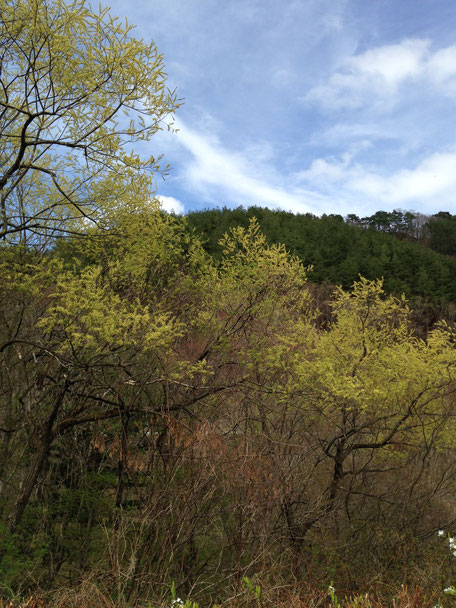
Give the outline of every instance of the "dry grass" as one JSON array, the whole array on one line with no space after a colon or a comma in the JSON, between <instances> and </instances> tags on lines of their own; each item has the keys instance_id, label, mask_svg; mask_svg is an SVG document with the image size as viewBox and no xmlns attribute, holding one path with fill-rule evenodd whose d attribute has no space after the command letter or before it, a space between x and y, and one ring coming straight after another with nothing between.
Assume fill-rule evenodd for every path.
<instances>
[{"instance_id":1,"label":"dry grass","mask_svg":"<svg viewBox=\"0 0 456 608\"><path fill-rule=\"evenodd\" d=\"M394 598L389 601L378 599L368 594L342 598L332 601L328 593L316 590L309 590L305 593L282 591L278 593L273 591L265 593L264 598L260 601L246 593L230 599L217 606L193 603L181 604L174 604L175 608L350 608L433 608L437 606L445 607L452 605L437 597L437 593L430 595L421 589L410 590L404 587L398 591ZM44 595L36 594L21 600L0 600L0 608L171 608L172 601L142 602L132 605L116 601L104 594L95 585L83 585L77 590L68 590L62 591L52 598L45 599Z\"/></svg>"}]
</instances>

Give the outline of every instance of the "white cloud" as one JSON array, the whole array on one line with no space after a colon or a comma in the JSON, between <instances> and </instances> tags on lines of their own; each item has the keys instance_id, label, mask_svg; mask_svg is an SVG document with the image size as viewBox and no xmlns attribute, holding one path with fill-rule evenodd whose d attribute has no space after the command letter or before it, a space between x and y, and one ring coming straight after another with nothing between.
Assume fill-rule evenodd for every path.
<instances>
[{"instance_id":1,"label":"white cloud","mask_svg":"<svg viewBox=\"0 0 456 608\"><path fill-rule=\"evenodd\" d=\"M294 179L298 182L304 183L305 182L314 184L322 182L336 182L345 179L350 170L350 164L352 157L348 154L344 154L340 160L333 157L325 159L323 158L318 158L313 160L309 169L304 171L300 171L294 175Z\"/></svg>"},{"instance_id":2,"label":"white cloud","mask_svg":"<svg viewBox=\"0 0 456 608\"><path fill-rule=\"evenodd\" d=\"M429 87L438 89L439 94L452 95L456 92L456 44L431 53L431 41L427 39L406 39L397 44L377 47L360 54L347 57L339 70L331 75L327 83L313 87L302 100L312 104L317 103L328 109L355 109L366 107L382 112L388 112L397 101L402 92L410 98Z\"/></svg>"},{"instance_id":3,"label":"white cloud","mask_svg":"<svg viewBox=\"0 0 456 608\"><path fill-rule=\"evenodd\" d=\"M173 197L169 196L157 195L156 199L160 202L162 209L169 213L174 212L177 214L184 214L184 207L183 203L179 200Z\"/></svg>"},{"instance_id":4,"label":"white cloud","mask_svg":"<svg viewBox=\"0 0 456 608\"><path fill-rule=\"evenodd\" d=\"M407 79L415 77L419 74L422 67L422 63L428 52L430 40L405 40L400 44L384 46L371 49L362 54L348 58L347 67L353 74L369 80L377 80L378 84L393 89Z\"/></svg>"},{"instance_id":5,"label":"white cloud","mask_svg":"<svg viewBox=\"0 0 456 608\"><path fill-rule=\"evenodd\" d=\"M456 44L438 51L430 58L427 66L430 75L436 80L440 82L444 82L448 79L456 76Z\"/></svg>"},{"instance_id":6,"label":"white cloud","mask_svg":"<svg viewBox=\"0 0 456 608\"><path fill-rule=\"evenodd\" d=\"M280 168L273 150L267 141L245 146L241 151L234 152L227 149L213 131L209 133L188 127L178 119L179 130L173 141L178 147L180 160L178 181L185 184L191 198L199 198L201 203L212 205L257 205L288 210L298 213L349 213L370 214L381 208L387 209L402 208L422 208L430 211L453 207L456 188L456 153L454 149L436 152L413 164L404 157L400 157L403 163L402 168L389 170L382 165L381 160L367 164L359 161L361 151L372 146L368 140L362 140L342 154L315 158L311 160L307 169L299 171L285 171L283 163ZM158 197L170 201L167 206L176 208L171 197Z\"/></svg>"},{"instance_id":7,"label":"white cloud","mask_svg":"<svg viewBox=\"0 0 456 608\"><path fill-rule=\"evenodd\" d=\"M454 99L456 96L456 45L453 45L436 52L429 60L426 66L427 75L430 81L441 91L443 95L449 96Z\"/></svg>"},{"instance_id":8,"label":"white cloud","mask_svg":"<svg viewBox=\"0 0 456 608\"><path fill-rule=\"evenodd\" d=\"M207 198L212 198L215 192L218 198L210 200L215 204L228 203L267 205L302 213L310 212L318 213L323 199L318 193L300 188L282 187L281 178L267 161L271 156L270 144L250 146L242 153L226 150L215 135L194 131L178 121L177 141L191 153L191 159L185 165L183 178L187 185Z\"/></svg>"},{"instance_id":9,"label":"white cloud","mask_svg":"<svg viewBox=\"0 0 456 608\"><path fill-rule=\"evenodd\" d=\"M308 170L297 173L294 178L307 186L326 193L328 201L332 196L333 209L338 197L344 209L344 213L368 206L373 211L381 207L391 209L399 207L408 208L415 207L417 203L427 209L432 210L452 207L454 203L454 193L456 189L456 152L440 152L428 156L412 168L401 169L389 174L381 174L374 168L355 163L350 155L346 154L340 159L332 157L315 159Z\"/></svg>"},{"instance_id":10,"label":"white cloud","mask_svg":"<svg viewBox=\"0 0 456 608\"><path fill-rule=\"evenodd\" d=\"M356 169L346 184L348 188L355 190L387 203L395 205L407 205L414 201L427 201L428 205L433 204L439 206L451 204L454 199L454 193L456 189L456 153L435 153L422 161L413 169L402 169L391 175L383 177L371 172Z\"/></svg>"}]
</instances>

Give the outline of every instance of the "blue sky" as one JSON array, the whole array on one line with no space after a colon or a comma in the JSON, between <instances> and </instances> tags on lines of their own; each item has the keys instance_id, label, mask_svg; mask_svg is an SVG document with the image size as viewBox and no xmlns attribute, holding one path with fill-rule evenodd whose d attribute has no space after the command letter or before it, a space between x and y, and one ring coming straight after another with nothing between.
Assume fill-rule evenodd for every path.
<instances>
[{"instance_id":1,"label":"blue sky","mask_svg":"<svg viewBox=\"0 0 456 608\"><path fill-rule=\"evenodd\" d=\"M159 133L150 143L153 154L163 152L172 169L165 181L157 179L157 191L165 207L181 212L218 206L257 205L300 212L370 215L378 210L406 209L431 214L443 209L456 213L456 2L450 0L232 0L116 0L109 3L113 13L136 25L135 36L154 41L164 55L169 84L185 102L176 115L177 134Z\"/></svg>"}]
</instances>

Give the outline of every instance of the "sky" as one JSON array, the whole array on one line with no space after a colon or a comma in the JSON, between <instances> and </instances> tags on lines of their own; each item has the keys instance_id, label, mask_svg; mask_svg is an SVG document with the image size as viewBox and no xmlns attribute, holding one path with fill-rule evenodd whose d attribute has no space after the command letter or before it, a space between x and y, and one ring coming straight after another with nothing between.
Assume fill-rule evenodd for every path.
<instances>
[{"instance_id":1,"label":"sky","mask_svg":"<svg viewBox=\"0 0 456 608\"><path fill-rule=\"evenodd\" d=\"M456 214L456 2L452 0L260 0L115 0L108 2L112 13L137 26L133 36L155 42L165 61L168 84L184 102L174 118L178 133L161 132L152 138L149 152L163 155L172 168L166 179L157 176L156 189L164 208L180 213L216 207L259 206L318 215L325 213L370 215L379 210L405 209L430 215L444 209Z\"/></svg>"}]
</instances>

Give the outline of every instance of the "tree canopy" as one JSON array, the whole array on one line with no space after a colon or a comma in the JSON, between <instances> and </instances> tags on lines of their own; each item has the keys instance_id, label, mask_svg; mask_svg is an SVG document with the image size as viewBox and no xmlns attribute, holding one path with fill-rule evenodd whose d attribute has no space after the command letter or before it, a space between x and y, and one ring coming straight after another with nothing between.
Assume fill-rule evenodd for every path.
<instances>
[{"instance_id":1,"label":"tree canopy","mask_svg":"<svg viewBox=\"0 0 456 608\"><path fill-rule=\"evenodd\" d=\"M104 225L115 207L126 205L137 208L151 199L151 176L161 169L159 156L140 157L132 148L133 143L149 140L171 117L178 104L175 95L166 88L163 60L154 43L146 43L132 37L132 27L112 16L106 8L95 13L84 0L67 3L60 0L0 0L0 237L11 242L81 231L81 222Z\"/></svg>"},{"instance_id":2,"label":"tree canopy","mask_svg":"<svg viewBox=\"0 0 456 608\"><path fill-rule=\"evenodd\" d=\"M237 225L247 226L250 218L257 216L261 229L270 243L284 243L289 250L299 256L305 265L312 265L311 280L319 283L328 282L348 289L361 276L372 280L383 277L385 290L399 296L404 293L411 298L416 296L431 301L443 301L456 302L456 260L441 254L451 252L451 244L455 237L456 222L452 219L435 217L429 220L428 228L431 233L430 244L437 252L425 247L426 242L412 238L403 239L406 214L379 212L369 218L369 223L359 224L351 214L344 223L342 216L330 215L314 216L310 214L294 214L289 212L252 206L248 208L226 209L216 209L188 213L187 220L201 236L207 251L216 256L220 256L220 246L218 242L224 232ZM402 226L396 234L392 229L397 225Z\"/></svg>"}]
</instances>

